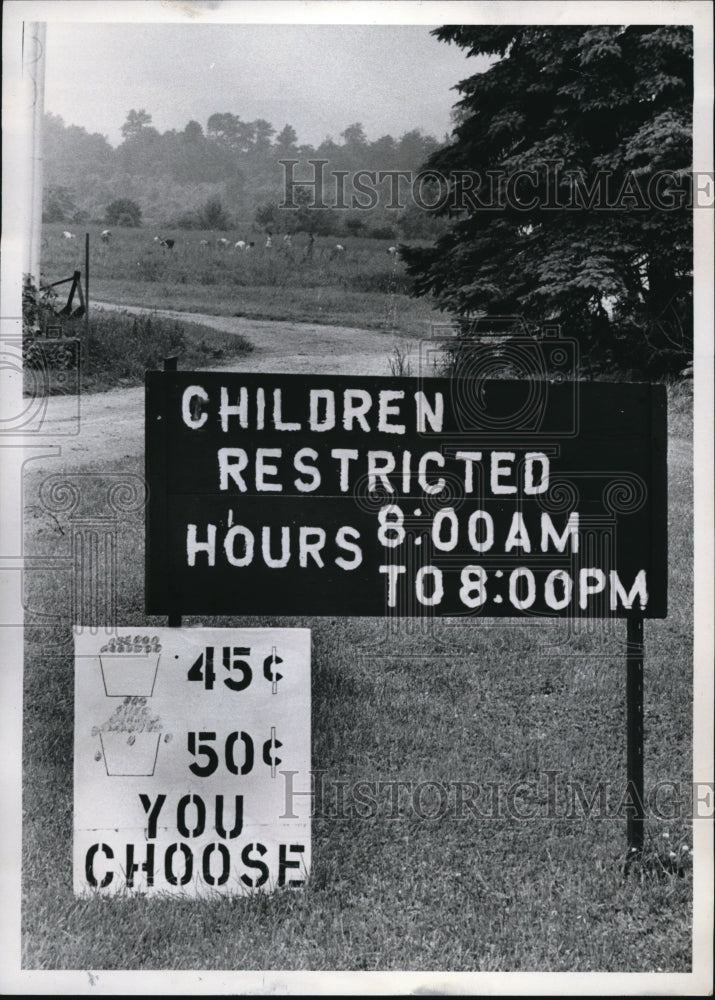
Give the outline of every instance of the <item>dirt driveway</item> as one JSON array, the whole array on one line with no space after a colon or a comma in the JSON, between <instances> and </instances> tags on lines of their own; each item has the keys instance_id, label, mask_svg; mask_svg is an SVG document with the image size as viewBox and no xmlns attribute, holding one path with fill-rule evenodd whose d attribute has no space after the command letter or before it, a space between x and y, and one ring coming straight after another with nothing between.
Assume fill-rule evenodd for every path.
<instances>
[{"instance_id":1,"label":"dirt driveway","mask_svg":"<svg viewBox=\"0 0 715 1000\"><path fill-rule=\"evenodd\" d=\"M338 326L217 316L168 310L152 310L125 306L117 307L129 312L156 312L157 315L197 323L227 334L240 334L253 344L254 350L248 357L236 359L225 366L211 366L216 370L234 370L252 372L270 372L352 374L390 374L389 360L396 343L403 347L405 342L385 332ZM102 308L113 308L104 304Z\"/></svg>"},{"instance_id":2,"label":"dirt driveway","mask_svg":"<svg viewBox=\"0 0 715 1000\"><path fill-rule=\"evenodd\" d=\"M388 375L395 345L408 352L413 374L417 374L417 340L411 345L386 333L348 327L260 320L158 310L158 314L201 324L227 334L241 334L255 346L253 352L244 358L238 358L225 365L206 365L207 370L325 374ZM27 471L57 471L142 455L144 446L144 387L139 386L83 395L78 402L76 397L49 397L42 425L41 444L60 444L60 457L33 459ZM135 312L155 312L153 310L122 306L123 310Z\"/></svg>"},{"instance_id":3,"label":"dirt driveway","mask_svg":"<svg viewBox=\"0 0 715 1000\"><path fill-rule=\"evenodd\" d=\"M414 375L420 373L418 339L411 344L392 337L387 333L348 327L257 320L168 311L158 311L163 315L196 322L228 334L242 334L255 346L252 354L223 365L206 365L207 369L255 372L278 372L320 374L389 375L394 348L398 343L402 351L409 347L406 358ZM41 435L33 435L32 444L60 445L59 457L36 457L26 466L30 472L67 470L142 455L144 447L144 387L138 386L85 395L80 398L56 396L48 399ZM692 443L669 435L669 462L690 468ZM154 311L138 308L120 307L129 311Z\"/></svg>"}]
</instances>

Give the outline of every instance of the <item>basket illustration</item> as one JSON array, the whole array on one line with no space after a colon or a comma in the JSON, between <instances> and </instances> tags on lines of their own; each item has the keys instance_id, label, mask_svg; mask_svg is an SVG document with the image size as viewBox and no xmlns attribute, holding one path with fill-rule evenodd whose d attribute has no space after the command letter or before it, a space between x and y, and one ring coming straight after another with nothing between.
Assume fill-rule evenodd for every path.
<instances>
[{"instance_id":1,"label":"basket illustration","mask_svg":"<svg viewBox=\"0 0 715 1000\"><path fill-rule=\"evenodd\" d=\"M99 732L106 770L108 776L152 776L156 765L161 732L116 731Z\"/></svg>"},{"instance_id":2,"label":"basket illustration","mask_svg":"<svg viewBox=\"0 0 715 1000\"><path fill-rule=\"evenodd\" d=\"M138 696L150 697L153 693L161 654L154 653L124 654L103 653L99 655L105 694L109 697Z\"/></svg>"}]
</instances>

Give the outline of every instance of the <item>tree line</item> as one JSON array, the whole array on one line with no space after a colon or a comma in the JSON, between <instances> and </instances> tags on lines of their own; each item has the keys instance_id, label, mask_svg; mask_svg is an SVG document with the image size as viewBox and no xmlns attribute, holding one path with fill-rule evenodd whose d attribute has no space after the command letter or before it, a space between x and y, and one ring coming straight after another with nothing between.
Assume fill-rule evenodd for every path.
<instances>
[{"instance_id":1,"label":"tree line","mask_svg":"<svg viewBox=\"0 0 715 1000\"><path fill-rule=\"evenodd\" d=\"M416 128L396 138L388 134L369 141L360 122L350 124L336 141L330 136L316 147L299 143L295 129L287 123L279 132L267 120L243 121L237 113L213 113L204 125L192 119L182 130L158 131L146 109L131 109L121 129L122 142L114 148L104 136L67 123L58 115L46 113L44 134L45 190L43 217L48 222L82 223L88 221L131 224L147 222L168 228L227 229L252 223L279 231L296 225L296 213L276 211L283 200L284 169L280 160L298 160L301 165L312 159L326 159L326 199L331 200L332 171L405 170L416 172L441 143ZM412 206L397 211L380 204L369 210L336 210L311 213L311 224L316 232L343 232L394 238L398 232L405 237L433 236L443 228L434 215ZM119 202L119 210L106 212Z\"/></svg>"}]
</instances>

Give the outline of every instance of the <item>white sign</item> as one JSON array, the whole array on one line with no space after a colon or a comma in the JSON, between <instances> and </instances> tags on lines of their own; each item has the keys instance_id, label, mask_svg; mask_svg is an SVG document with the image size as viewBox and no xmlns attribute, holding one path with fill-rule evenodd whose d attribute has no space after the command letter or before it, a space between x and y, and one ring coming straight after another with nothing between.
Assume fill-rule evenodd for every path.
<instances>
[{"instance_id":1,"label":"white sign","mask_svg":"<svg viewBox=\"0 0 715 1000\"><path fill-rule=\"evenodd\" d=\"M310 794L311 783L310 698L310 631L306 629L234 629L166 628L140 631L134 625L109 636L80 627L75 631L74 882L75 894L155 894L183 896L236 895L303 885L310 870Z\"/></svg>"}]
</instances>

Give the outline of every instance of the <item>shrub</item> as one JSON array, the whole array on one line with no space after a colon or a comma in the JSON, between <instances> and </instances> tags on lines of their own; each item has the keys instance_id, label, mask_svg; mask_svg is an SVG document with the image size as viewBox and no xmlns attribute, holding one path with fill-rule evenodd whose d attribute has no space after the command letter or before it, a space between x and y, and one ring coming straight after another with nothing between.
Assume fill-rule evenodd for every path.
<instances>
[{"instance_id":1,"label":"shrub","mask_svg":"<svg viewBox=\"0 0 715 1000\"><path fill-rule=\"evenodd\" d=\"M54 324L58 321L55 311L57 303L57 295L51 287L40 292L29 274L24 274L23 279L22 302L22 323L23 341L28 338L32 338L43 332L48 324Z\"/></svg>"},{"instance_id":2,"label":"shrub","mask_svg":"<svg viewBox=\"0 0 715 1000\"><path fill-rule=\"evenodd\" d=\"M115 225L133 227L137 227L141 225L141 218L142 214L140 206L133 200L126 198L121 198L113 201L106 207L105 214L105 219L108 224Z\"/></svg>"},{"instance_id":3,"label":"shrub","mask_svg":"<svg viewBox=\"0 0 715 1000\"><path fill-rule=\"evenodd\" d=\"M84 319L66 319L62 328L68 339L52 342L52 354L48 355L49 342L36 334L37 298L32 293L32 284L28 281L23 312L28 331L24 344L27 366L77 371L76 345L79 341L81 353L82 384L87 390L98 391L119 385L142 384L147 370L160 370L166 357L181 355L184 365L200 367L210 358L237 357L249 353L253 346L241 336L225 335L196 324L186 323L149 313L131 314L119 311L91 310L88 337ZM51 394L69 390L48 383L45 391Z\"/></svg>"},{"instance_id":4,"label":"shrub","mask_svg":"<svg viewBox=\"0 0 715 1000\"><path fill-rule=\"evenodd\" d=\"M367 235L368 235L372 238L377 239L392 240L394 237L394 227L388 226L374 226L368 229Z\"/></svg>"},{"instance_id":5,"label":"shrub","mask_svg":"<svg viewBox=\"0 0 715 1000\"><path fill-rule=\"evenodd\" d=\"M348 218L345 222L345 229L350 236L355 236L361 233L364 229L364 222L362 218L353 216Z\"/></svg>"},{"instance_id":6,"label":"shrub","mask_svg":"<svg viewBox=\"0 0 715 1000\"><path fill-rule=\"evenodd\" d=\"M346 281L346 287L357 292L376 292L392 295L396 294L409 295L412 289L412 281L408 276L402 273L395 274L390 272L378 272L365 274L357 273L350 276Z\"/></svg>"},{"instance_id":7,"label":"shrub","mask_svg":"<svg viewBox=\"0 0 715 1000\"><path fill-rule=\"evenodd\" d=\"M172 228L188 230L192 230L201 228L200 222L197 213L193 211L186 211L181 213L173 219L168 220L167 227Z\"/></svg>"},{"instance_id":8,"label":"shrub","mask_svg":"<svg viewBox=\"0 0 715 1000\"><path fill-rule=\"evenodd\" d=\"M57 185L48 185L44 193L42 222L63 222L74 217L78 210L74 200L74 194L67 186Z\"/></svg>"},{"instance_id":9,"label":"shrub","mask_svg":"<svg viewBox=\"0 0 715 1000\"><path fill-rule=\"evenodd\" d=\"M208 199L199 209L197 213L197 217L199 224L198 228L206 230L217 231L227 231L231 226L231 220L222 203L218 197L213 197Z\"/></svg>"},{"instance_id":10,"label":"shrub","mask_svg":"<svg viewBox=\"0 0 715 1000\"><path fill-rule=\"evenodd\" d=\"M279 219L279 213L276 201L270 201L261 205L257 208L254 216L254 220L257 226L275 231L277 231L279 227L278 223Z\"/></svg>"}]
</instances>

